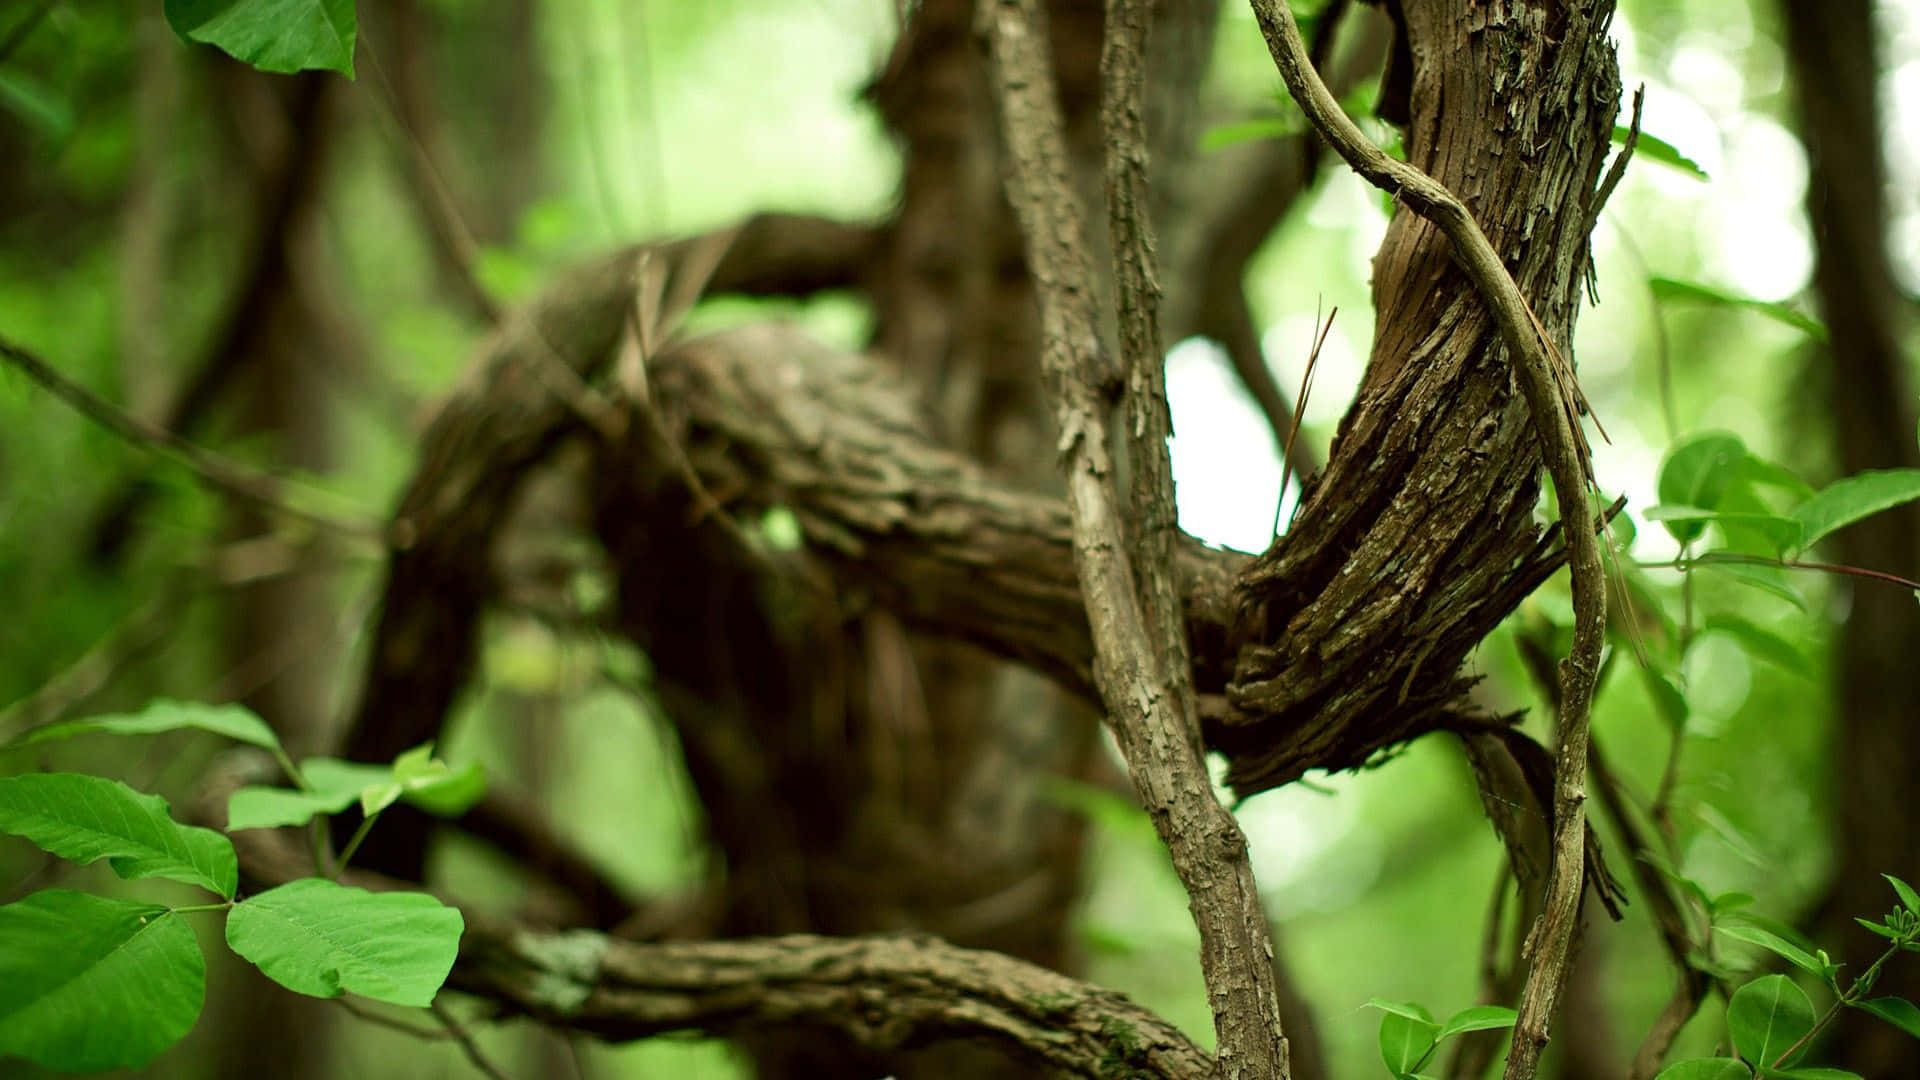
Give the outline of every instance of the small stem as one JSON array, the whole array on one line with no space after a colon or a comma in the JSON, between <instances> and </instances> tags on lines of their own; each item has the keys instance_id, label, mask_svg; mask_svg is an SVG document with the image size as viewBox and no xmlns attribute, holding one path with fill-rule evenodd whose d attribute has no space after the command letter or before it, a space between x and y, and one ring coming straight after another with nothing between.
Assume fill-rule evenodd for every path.
<instances>
[{"instance_id":1,"label":"small stem","mask_svg":"<svg viewBox=\"0 0 1920 1080\"><path fill-rule=\"evenodd\" d=\"M234 904L230 901L223 901L219 902L178 906L169 909L172 914L183 914L230 909Z\"/></svg>"},{"instance_id":2,"label":"small stem","mask_svg":"<svg viewBox=\"0 0 1920 1080\"><path fill-rule=\"evenodd\" d=\"M1686 572L1697 566L1718 563L1770 566L1788 569L1817 571L1893 584L1909 590L1920 590L1920 582L1882 571L1839 564L1761 556L1732 552L1709 552L1692 559L1681 559L1670 562L1635 563L1641 568L1650 569L1670 568Z\"/></svg>"},{"instance_id":3,"label":"small stem","mask_svg":"<svg viewBox=\"0 0 1920 1080\"><path fill-rule=\"evenodd\" d=\"M1896 943L1882 952L1844 993L1839 993L1831 1006L1802 1037L1787 1047L1768 1068L1779 1069L1798 1052L1807 1045L1838 1015L1842 1008L1853 1004L1862 998L1877 979L1880 969L1901 947Z\"/></svg>"},{"instance_id":4,"label":"small stem","mask_svg":"<svg viewBox=\"0 0 1920 1080\"><path fill-rule=\"evenodd\" d=\"M326 816L320 816L309 821L309 838L316 872L330 878L334 876Z\"/></svg>"},{"instance_id":5,"label":"small stem","mask_svg":"<svg viewBox=\"0 0 1920 1080\"><path fill-rule=\"evenodd\" d=\"M1843 1003L1842 999L1837 999L1829 1008L1804 1035L1789 1046L1778 1056L1769 1068L1774 1069L1782 1068L1784 1064L1812 1040L1841 1010Z\"/></svg>"},{"instance_id":6,"label":"small stem","mask_svg":"<svg viewBox=\"0 0 1920 1080\"><path fill-rule=\"evenodd\" d=\"M270 749L277 762L287 776L299 790L311 793L314 789L282 746L276 742Z\"/></svg>"},{"instance_id":7,"label":"small stem","mask_svg":"<svg viewBox=\"0 0 1920 1080\"><path fill-rule=\"evenodd\" d=\"M350 860L369 832L372 826L379 817L382 811L378 811L365 817L356 829L340 854L337 863L327 876L331 880L336 880L346 868Z\"/></svg>"}]
</instances>

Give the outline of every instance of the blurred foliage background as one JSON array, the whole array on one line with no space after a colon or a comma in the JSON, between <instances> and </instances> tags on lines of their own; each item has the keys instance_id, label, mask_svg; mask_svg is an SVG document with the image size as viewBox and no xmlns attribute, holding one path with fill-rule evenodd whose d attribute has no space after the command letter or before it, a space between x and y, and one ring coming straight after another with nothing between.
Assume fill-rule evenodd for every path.
<instances>
[{"instance_id":1,"label":"blurred foliage background","mask_svg":"<svg viewBox=\"0 0 1920 1080\"><path fill-rule=\"evenodd\" d=\"M0 31L38 19L0 67L0 331L143 416L168 417L196 375L220 364L284 188L299 186L268 334L291 359L191 416L191 435L232 455L301 472L313 485L378 516L407 475L423 418L486 332L423 224L421 187L444 186L481 292L510 306L571 261L622 242L689 233L773 208L865 221L885 214L896 189L898 158L860 92L887 55L896 15L886 0L717 0L695 4L606 0L427 0L365 7L358 81L307 75L270 83L169 34L154 3L15 1L0 16ZM1614 26L1627 86L1647 85L1646 129L1698 163L1708 180L1642 158L1595 232L1600 304L1582 315L1576 352L1587 391L1612 440L1597 449L1602 485L1648 507L1663 453L1685 433L1722 428L1818 484L1836 470L1808 334L1751 308L1663 299L1648 283L1662 276L1800 308L1812 263L1779 22L1770 4L1745 0L1624 0ZM334 551L290 611L298 632L264 653L226 592L250 578L245 517L8 373L0 383L0 701L33 703L53 679L64 710L131 709L153 697L242 697L298 667L322 704L315 740L348 709L379 570L372 552ZM1377 1071L1370 997L1420 1001L1443 1013L1475 1000L1482 926L1502 856L1456 746L1428 739L1377 769L1295 785L1240 806L1272 912L1339 1077ZM1827 647L1846 595L1818 574L1783 576L1792 600L1703 575L1684 597L1678 573L1647 569L1644 594L1674 616L1735 612L1791 645L1791 661L1772 664L1727 633L1700 633L1678 668L1687 706L1674 805L1680 870L1714 892L1752 893L1755 909L1790 922L1808 914L1832 872ZM498 785L532 792L624 881L649 890L694 883L702 870L698 817L666 732L620 685L644 677L644 658L505 613L489 621L483 670L443 755L484 760ZM1270 363L1284 388L1297 387L1318 311L1339 307L1302 433L1325 448L1368 353L1368 261L1387 220L1379 198L1343 169L1331 168L1267 241L1248 282ZM1094 977L1211 1040L1191 926L1178 885L1138 814L1094 798L1093 884L1077 917ZM1257 550L1271 524L1281 473L1264 426L1215 348L1187 341L1170 358L1182 521L1208 541ZM1643 904L1591 926L1568 1039L1629 1054L1673 987ZM739 1075L725 1046L679 1041L611 1048L506 1024L479 1037L516 1074L565 1074L570 1056L593 1077ZM1920 8L1882 5L1896 248L1907 288L1920 283L1920 129L1895 122L1920 107ZM1641 799L1651 798L1670 749L1670 723L1630 663L1615 664L1594 720L1598 740ZM1209 128L1278 113L1279 84L1247 10L1226 4L1206 99ZM1483 701L1545 721L1514 638L1571 621L1559 578L1478 651ZM459 1052L340 1017L340 1075L461 1075ZM185 738L131 751L84 745L55 757L168 793L187 791L212 749ZM695 315L701 327L784 312L842 345L859 346L871 320L857 301L829 296L804 304L715 303ZM527 901L491 855L456 844L439 869L456 890L506 912ZM233 1033L208 1020L154 1075L210 1075ZM47 885L55 871L11 840L0 846L5 898ZM1712 1004L1682 1037L1679 1052L1712 1053L1719 1028ZM1658 528L1639 528L1632 558L1656 564L1675 552ZM116 533L108 511L137 486L139 503ZM218 1003L239 976L214 972L209 999ZM101 868L57 871L119 889Z\"/></svg>"}]
</instances>

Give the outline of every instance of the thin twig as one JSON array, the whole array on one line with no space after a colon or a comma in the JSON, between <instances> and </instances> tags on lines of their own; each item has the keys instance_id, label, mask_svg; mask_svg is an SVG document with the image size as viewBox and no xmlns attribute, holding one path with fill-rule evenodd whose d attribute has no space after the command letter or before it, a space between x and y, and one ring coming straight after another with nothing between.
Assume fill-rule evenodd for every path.
<instances>
[{"instance_id":1,"label":"thin twig","mask_svg":"<svg viewBox=\"0 0 1920 1080\"><path fill-rule=\"evenodd\" d=\"M1287 1078L1286 1044L1280 1033L1271 964L1271 941L1239 826L1214 797L1201 755L1182 610L1171 581L1174 516L1166 438L1169 426L1157 323L1158 292L1149 227L1141 81L1150 2L1110 0L1102 56L1110 234L1114 250L1123 356L1117 360L1103 351L1085 228L1074 195L1040 0L994 0L979 7L1011 162L1008 193L1020 222L1040 299L1044 371L1058 427L1073 529L1076 567L1095 647L1094 677L1137 789L1183 883L1200 936L1202 969L1214 1015L1221 1075ZM1115 434L1121 435L1132 481L1130 508L1123 508L1116 486ZM1125 433L1110 430L1109 409L1120 404Z\"/></svg>"},{"instance_id":2,"label":"thin twig","mask_svg":"<svg viewBox=\"0 0 1920 1080\"><path fill-rule=\"evenodd\" d=\"M1692 558L1666 562L1635 564L1648 569L1667 568L1688 571L1700 565L1727 564L1754 565L1821 572L1881 582L1910 590L1920 590L1920 582L1888 572L1848 565L1715 551Z\"/></svg>"},{"instance_id":3,"label":"thin twig","mask_svg":"<svg viewBox=\"0 0 1920 1080\"><path fill-rule=\"evenodd\" d=\"M1360 175L1396 198L1447 235L1458 261L1488 305L1518 375L1560 501L1563 524L1581 512L1593 480L1590 456L1578 420L1587 409L1574 376L1467 208L1441 184L1409 164L1392 159L1371 143L1348 118L1314 71L1288 5L1280 0L1250 0L1282 78L1317 130ZM1605 631L1606 587L1600 545L1589 528L1562 527L1569 548L1576 621L1572 648L1560 667L1562 707L1559 719L1560 751L1556 768L1553 867L1545 903L1530 940L1532 959L1506 1070L1507 1080L1531 1080L1547 1039L1570 953L1582 890L1586 834L1584 808L1589 714Z\"/></svg>"},{"instance_id":4,"label":"thin twig","mask_svg":"<svg viewBox=\"0 0 1920 1080\"><path fill-rule=\"evenodd\" d=\"M1293 473L1295 442L1301 428L1314 376L1327 337L1338 311L1337 305L1328 313L1325 323L1321 322L1316 311L1316 335L1309 354L1283 450L1283 473L1276 502L1274 523L1271 532L1276 537L1279 533L1280 509ZM1295 501L1296 513L1305 496L1303 491L1303 498ZM1303 486L1307 478L1303 475Z\"/></svg>"},{"instance_id":5,"label":"thin twig","mask_svg":"<svg viewBox=\"0 0 1920 1080\"><path fill-rule=\"evenodd\" d=\"M443 1041L453 1037L450 1031L416 1025L375 1011L359 1004L351 998L343 996L327 999L359 1020L426 1041Z\"/></svg>"},{"instance_id":6,"label":"thin twig","mask_svg":"<svg viewBox=\"0 0 1920 1080\"><path fill-rule=\"evenodd\" d=\"M429 1007L445 1027L448 1033L458 1044L466 1056L476 1069L493 1080L510 1080L507 1075L487 1058L470 1035L446 1006L436 1000Z\"/></svg>"},{"instance_id":7,"label":"thin twig","mask_svg":"<svg viewBox=\"0 0 1920 1080\"><path fill-rule=\"evenodd\" d=\"M159 452L176 461L214 489L259 504L264 508L355 539L372 539L384 544L384 526L369 515L342 516L303 508L288 501L296 489L281 477L251 468L207 450L173 433L135 417L69 379L32 352L0 338L0 355L74 410L132 444Z\"/></svg>"},{"instance_id":8,"label":"thin twig","mask_svg":"<svg viewBox=\"0 0 1920 1080\"><path fill-rule=\"evenodd\" d=\"M1586 234L1590 237L1606 204L1623 178L1640 136L1645 89L1644 82L1636 90L1633 98L1631 119L1627 135L1609 170L1597 188L1588 213Z\"/></svg>"}]
</instances>

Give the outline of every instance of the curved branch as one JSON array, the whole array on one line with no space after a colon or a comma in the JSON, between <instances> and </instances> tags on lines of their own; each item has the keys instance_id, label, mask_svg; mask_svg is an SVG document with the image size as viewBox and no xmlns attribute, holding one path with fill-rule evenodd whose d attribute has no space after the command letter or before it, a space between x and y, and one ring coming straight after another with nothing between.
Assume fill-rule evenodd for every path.
<instances>
[{"instance_id":1,"label":"curved branch","mask_svg":"<svg viewBox=\"0 0 1920 1080\"><path fill-rule=\"evenodd\" d=\"M1437 226L1452 244L1455 256L1493 312L1518 375L1562 507L1584 507L1592 478L1591 458L1578 422L1586 406L1570 367L1550 340L1507 268L1464 204L1437 181L1412 166L1387 157L1359 131L1315 73L1288 6L1278 0L1251 0L1275 61L1289 89L1314 124L1355 171ZM1579 907L1586 840L1584 810L1589 717L1605 627L1605 581L1598 540L1586 528L1563 528L1570 551L1576 621L1572 646L1561 666L1560 756L1556 769L1554 855L1546 902L1530 942L1534 952L1505 1075L1511 1080L1531 1078L1545 1044L1568 960ZM1590 29L1576 7L1567 9L1577 25L1567 33L1584 34Z\"/></svg>"},{"instance_id":2,"label":"curved branch","mask_svg":"<svg viewBox=\"0 0 1920 1080\"><path fill-rule=\"evenodd\" d=\"M1213 1060L1177 1029L1123 996L998 953L958 948L925 936L904 935L840 938L800 935L731 941L638 945L587 932L539 933L519 926L470 927L448 987L502 1004L545 1023L619 1042L690 1030L724 1038L778 1025L832 1028L867 1050L888 1052L955 1038L981 1041L1035 1065L1087 1078L1117 1075L1192 1079L1212 1074Z\"/></svg>"}]
</instances>

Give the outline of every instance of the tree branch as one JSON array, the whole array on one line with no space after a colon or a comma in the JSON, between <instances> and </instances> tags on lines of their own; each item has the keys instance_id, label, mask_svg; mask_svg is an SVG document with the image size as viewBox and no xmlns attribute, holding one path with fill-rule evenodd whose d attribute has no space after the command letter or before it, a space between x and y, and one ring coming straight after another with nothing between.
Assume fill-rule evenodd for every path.
<instances>
[{"instance_id":1,"label":"tree branch","mask_svg":"<svg viewBox=\"0 0 1920 1080\"><path fill-rule=\"evenodd\" d=\"M1426 174L1381 152L1353 124L1314 72L1288 6L1279 0L1250 0L1285 83L1317 129L1362 177L1399 199L1446 234L1459 261L1493 313L1518 374L1561 505L1563 525L1576 507L1583 518L1592 466L1578 422L1585 405L1569 366L1553 345L1500 258L1463 203ZM1556 769L1554 857L1546 904L1530 938L1532 960L1506 1071L1507 1080L1529 1080L1546 1042L1578 919L1585 845L1584 807L1589 715L1605 627L1605 582L1598 541L1586 528L1562 528L1570 550L1576 620L1573 644L1561 667L1560 754ZM1584 17L1576 14L1569 35L1587 34Z\"/></svg>"},{"instance_id":2,"label":"tree branch","mask_svg":"<svg viewBox=\"0 0 1920 1080\"><path fill-rule=\"evenodd\" d=\"M272 474L242 464L194 444L172 432L140 420L86 388L70 380L38 355L0 338L0 357L80 414L134 446L158 452L181 465L210 488L250 502L266 509L347 537L384 542L384 530L377 520L317 510L311 506L313 489L301 489Z\"/></svg>"},{"instance_id":3,"label":"tree branch","mask_svg":"<svg viewBox=\"0 0 1920 1080\"><path fill-rule=\"evenodd\" d=\"M1119 994L998 953L956 947L922 934L840 938L800 935L727 941L640 944L585 930L550 931L489 918L469 909L462 912L467 928L447 987L495 1003L505 1015L523 1014L552 1027L621 1042L688 1031L729 1038L781 1025L832 1028L868 1050L891 1051L949 1039L979 1041L1037 1066L1091 1079L1117 1076L1190 1080L1213 1073L1214 1060L1177 1029ZM244 881L264 888L313 874L312 856L294 830L249 830L233 835ZM242 751L223 756L203 787L193 816L218 827L231 791L273 769L263 754ZM342 883L377 891L418 888L368 871L348 870Z\"/></svg>"},{"instance_id":4,"label":"tree branch","mask_svg":"<svg viewBox=\"0 0 1920 1080\"><path fill-rule=\"evenodd\" d=\"M842 938L801 935L731 941L637 945L582 931L541 933L518 926L470 925L449 988L491 1000L553 1026L620 1042L685 1031L725 1037L782 1025L829 1027L869 1051L888 1052L956 1038L982 1042L1035 1065L1090 1079L1118 1075L1189 1080L1211 1074L1214 1061L1175 1028L1117 994L997 953L958 948L928 937L908 935Z\"/></svg>"},{"instance_id":5,"label":"tree branch","mask_svg":"<svg viewBox=\"0 0 1920 1080\"><path fill-rule=\"evenodd\" d=\"M1201 955L1225 1076L1286 1077L1287 1061L1275 1003L1268 931L1239 826L1213 796L1199 745L1188 649L1172 584L1173 502L1166 442L1168 427L1149 241L1139 94L1147 8L1121 0L1109 6L1105 51L1109 202L1120 288L1123 355L1118 364L1102 350L1085 234L1069 177L1064 135L1040 8L1031 0L1001 0L981 9L1012 167L1008 193L1022 225L1041 304L1043 365L1060 437L1078 574L1093 635L1096 683L1137 789L1184 884L1201 939ZM1107 409L1117 399L1125 409L1123 445L1133 476L1131 513L1120 506Z\"/></svg>"}]
</instances>

